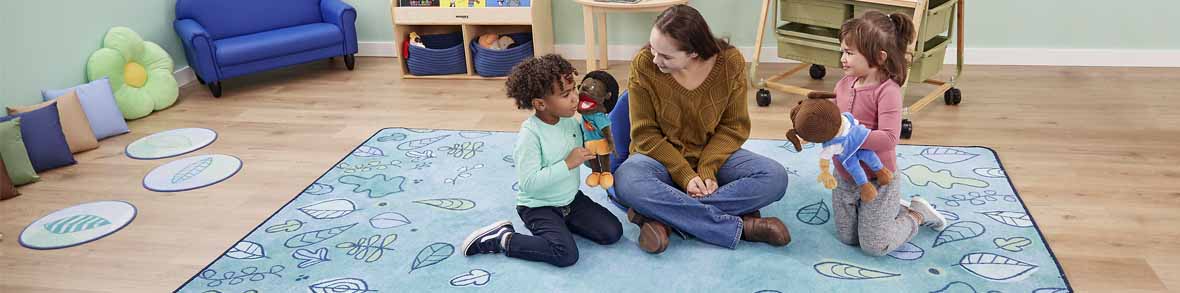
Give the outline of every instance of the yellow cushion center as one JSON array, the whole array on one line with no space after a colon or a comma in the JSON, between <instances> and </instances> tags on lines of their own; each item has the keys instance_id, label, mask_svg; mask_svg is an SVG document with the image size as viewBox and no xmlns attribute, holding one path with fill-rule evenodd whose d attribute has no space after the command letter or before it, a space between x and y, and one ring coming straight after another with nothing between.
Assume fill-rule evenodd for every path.
<instances>
[{"instance_id":1,"label":"yellow cushion center","mask_svg":"<svg viewBox=\"0 0 1180 293\"><path fill-rule=\"evenodd\" d=\"M144 67L138 63L134 62L130 62L125 65L124 72L124 79L126 84L133 87L138 88L143 87L146 82L147 76L146 71Z\"/></svg>"}]
</instances>

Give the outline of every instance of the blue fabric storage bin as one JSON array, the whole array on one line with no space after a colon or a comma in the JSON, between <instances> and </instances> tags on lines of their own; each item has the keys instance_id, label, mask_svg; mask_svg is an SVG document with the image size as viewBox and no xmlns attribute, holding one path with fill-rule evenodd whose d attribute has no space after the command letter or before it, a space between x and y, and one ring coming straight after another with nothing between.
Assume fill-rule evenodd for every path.
<instances>
[{"instance_id":1,"label":"blue fabric storage bin","mask_svg":"<svg viewBox=\"0 0 1180 293\"><path fill-rule=\"evenodd\" d=\"M410 74L417 75L435 75L458 74L466 73L466 59L462 42L462 35L460 31L455 33L436 35L423 35L421 39L426 48L415 46L409 46L409 54L406 59L407 68Z\"/></svg>"},{"instance_id":2,"label":"blue fabric storage bin","mask_svg":"<svg viewBox=\"0 0 1180 293\"><path fill-rule=\"evenodd\" d=\"M507 34L508 37L512 38L515 42L513 47L503 50L493 50L481 47L478 43L478 39L472 40L470 44L472 50L474 67L476 74L486 77L496 77L507 76L515 65L534 56L534 52L531 32Z\"/></svg>"}]
</instances>

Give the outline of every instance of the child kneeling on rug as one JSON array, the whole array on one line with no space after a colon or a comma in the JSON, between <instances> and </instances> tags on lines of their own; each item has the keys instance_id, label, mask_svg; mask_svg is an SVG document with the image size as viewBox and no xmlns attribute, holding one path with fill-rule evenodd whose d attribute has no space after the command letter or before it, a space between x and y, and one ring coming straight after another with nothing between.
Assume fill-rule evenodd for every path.
<instances>
[{"instance_id":1,"label":"child kneeling on rug","mask_svg":"<svg viewBox=\"0 0 1180 293\"><path fill-rule=\"evenodd\" d=\"M812 119L828 120L831 127L824 138L810 138L814 142L853 133L857 127L842 124L858 122L870 131L859 134L864 144L824 151L840 160L857 149L872 151L880 161L869 158L874 164L866 165L855 162L851 165L865 170L864 174L893 177L877 179L860 186L851 179L850 173L840 164L835 164L840 176L833 176L829 171L828 161L821 161L820 181L829 189L835 188L832 193L833 218L838 240L849 245L858 245L865 254L876 256L888 254L914 237L923 225L941 231L947 222L925 199L912 197L908 208L901 205L901 185L896 178L896 147L900 138L902 103L901 85L905 84L909 60L907 46L914 41L915 33L912 21L908 16L898 13L887 15L873 10L844 23L839 34L843 53L841 61L845 76L836 84L834 106L827 100L808 99L800 104L826 115L800 114L792 118L796 128L818 122L803 120ZM851 113L852 118L842 117L841 112Z\"/></svg>"},{"instance_id":2,"label":"child kneeling on rug","mask_svg":"<svg viewBox=\"0 0 1180 293\"><path fill-rule=\"evenodd\" d=\"M516 198L518 215L533 235L516 233L510 221L505 220L477 229L466 238L461 248L467 256L478 254L503 253L508 257L544 262L560 267L570 266L577 262L579 253L572 234L579 235L603 246L619 241L622 234L621 222L609 210L593 201L579 190L581 181L580 166L587 160L595 159L595 155L582 147L582 123L573 117L576 112L579 98L575 89L575 70L570 63L558 55L550 54L523 62L514 68L506 83L507 95L515 100L518 108L536 110L534 114L522 123L514 151L519 188Z\"/></svg>"}]
</instances>

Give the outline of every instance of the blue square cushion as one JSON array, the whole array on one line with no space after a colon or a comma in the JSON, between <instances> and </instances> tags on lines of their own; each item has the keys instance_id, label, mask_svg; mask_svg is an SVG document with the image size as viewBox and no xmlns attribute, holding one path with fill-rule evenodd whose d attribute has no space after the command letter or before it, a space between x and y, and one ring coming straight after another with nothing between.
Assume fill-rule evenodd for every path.
<instances>
[{"instance_id":1,"label":"blue square cushion","mask_svg":"<svg viewBox=\"0 0 1180 293\"><path fill-rule=\"evenodd\" d=\"M81 105L93 132L97 139L102 139L113 136L126 133L130 131L123 116L116 103L108 78L104 77L86 84L64 89L50 90L42 90L43 101L49 101L66 94L71 90L76 90Z\"/></svg>"},{"instance_id":2,"label":"blue square cushion","mask_svg":"<svg viewBox=\"0 0 1180 293\"><path fill-rule=\"evenodd\" d=\"M74 164L76 163L67 143L61 127L56 103L37 110L0 118L0 122L9 121L17 117L21 117L20 129L21 135L31 162L36 172L40 172L51 169Z\"/></svg>"}]
</instances>

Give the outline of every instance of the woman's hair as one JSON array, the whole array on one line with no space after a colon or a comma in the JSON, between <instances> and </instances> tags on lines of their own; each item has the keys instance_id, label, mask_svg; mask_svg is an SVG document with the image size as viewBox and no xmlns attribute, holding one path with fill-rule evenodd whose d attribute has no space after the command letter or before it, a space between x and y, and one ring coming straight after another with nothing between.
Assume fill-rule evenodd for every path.
<instances>
[{"instance_id":1,"label":"woman's hair","mask_svg":"<svg viewBox=\"0 0 1180 293\"><path fill-rule=\"evenodd\" d=\"M506 84L506 94L515 100L516 106L520 109L533 109L532 102L535 99L542 99L546 96L561 91L562 82L574 83L573 76L577 75L576 69L566 60L559 55L551 54L527 60L515 66L508 77Z\"/></svg>"},{"instance_id":2,"label":"woman's hair","mask_svg":"<svg viewBox=\"0 0 1180 293\"><path fill-rule=\"evenodd\" d=\"M915 28L910 17L904 14L898 13L887 15L878 11L869 11L859 17L848 20L842 25L839 37L842 42L847 42L848 46L854 49L862 54L870 67L878 68L899 85L904 84L908 75L908 47L915 39ZM886 52L886 60L878 60L880 51Z\"/></svg>"},{"instance_id":3,"label":"woman's hair","mask_svg":"<svg viewBox=\"0 0 1180 293\"><path fill-rule=\"evenodd\" d=\"M700 59L709 59L726 49L733 47L725 40L714 37L707 23L697 10L687 5L681 4L670 7L663 11L656 19L654 26L665 35L676 41L679 49L688 53L696 53Z\"/></svg>"}]
</instances>

